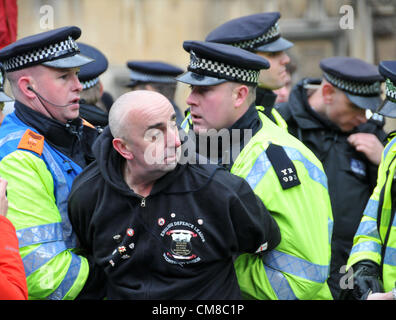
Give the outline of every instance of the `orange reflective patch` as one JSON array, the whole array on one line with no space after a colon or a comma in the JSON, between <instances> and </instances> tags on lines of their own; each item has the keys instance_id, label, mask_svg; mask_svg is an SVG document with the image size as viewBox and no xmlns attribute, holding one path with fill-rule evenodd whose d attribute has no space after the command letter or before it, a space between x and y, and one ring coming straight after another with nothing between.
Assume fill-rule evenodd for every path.
<instances>
[{"instance_id":1,"label":"orange reflective patch","mask_svg":"<svg viewBox=\"0 0 396 320\"><path fill-rule=\"evenodd\" d=\"M88 127L95 128L93 125L84 119L82 119L82 124Z\"/></svg>"},{"instance_id":2,"label":"orange reflective patch","mask_svg":"<svg viewBox=\"0 0 396 320\"><path fill-rule=\"evenodd\" d=\"M32 151L38 154L41 156L44 146L44 136L38 134L29 129L27 129L24 134L19 143L17 148L19 149L23 149Z\"/></svg>"}]
</instances>

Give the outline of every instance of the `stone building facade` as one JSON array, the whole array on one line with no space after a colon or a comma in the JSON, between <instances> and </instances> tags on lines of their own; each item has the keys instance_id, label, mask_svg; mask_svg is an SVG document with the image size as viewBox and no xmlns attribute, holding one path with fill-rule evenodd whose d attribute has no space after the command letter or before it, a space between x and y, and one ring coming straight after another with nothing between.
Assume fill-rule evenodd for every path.
<instances>
[{"instance_id":1,"label":"stone building facade","mask_svg":"<svg viewBox=\"0 0 396 320\"><path fill-rule=\"evenodd\" d=\"M268 11L280 11L282 16L280 23L282 35L296 44L289 52L297 66L297 70L294 80L307 76L320 76L318 65L320 59L335 55L350 55L374 63L384 59L396 59L396 0L66 0L18 0L19 11L18 22L18 38L31 34L66 25L78 25L83 31L81 41L96 46L102 50L109 59L109 70L101 77L105 87L116 98L127 90L123 86L127 81L129 73L125 64L127 60L161 60L186 68L189 58L182 46L183 40L203 40L212 29L230 19L249 14ZM183 85L179 85L176 101L181 108L185 108L185 98L190 90Z\"/></svg>"}]
</instances>

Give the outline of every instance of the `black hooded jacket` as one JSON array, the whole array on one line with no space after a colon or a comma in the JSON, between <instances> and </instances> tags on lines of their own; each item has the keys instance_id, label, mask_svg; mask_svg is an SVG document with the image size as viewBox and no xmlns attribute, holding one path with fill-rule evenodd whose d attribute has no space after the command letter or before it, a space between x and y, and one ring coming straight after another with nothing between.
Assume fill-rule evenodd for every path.
<instances>
[{"instance_id":1,"label":"black hooded jacket","mask_svg":"<svg viewBox=\"0 0 396 320\"><path fill-rule=\"evenodd\" d=\"M70 220L83 248L88 256L92 257L95 264L104 271L106 280L106 295L108 299L241 299L240 292L233 266L233 257L242 252L254 253L261 245L268 250L274 248L280 241L279 228L262 203L254 194L248 184L242 179L215 165L203 165L179 164L175 169L156 181L150 194L144 198L131 190L124 181L122 170L124 159L113 149L111 132L107 127L95 142L94 149L96 160L75 180L69 199L69 212Z\"/></svg>"},{"instance_id":2,"label":"black hooded jacket","mask_svg":"<svg viewBox=\"0 0 396 320\"><path fill-rule=\"evenodd\" d=\"M377 173L378 167L370 162L363 153L357 151L347 140L350 134L360 132L371 133L377 136L381 142L385 142L386 134L382 129L383 123L371 120L349 132L342 132L337 126L314 111L309 105L307 91L304 87L308 84L320 84L321 79L302 79L293 89L288 102L279 104L277 109L287 123L289 132L303 142L307 147L311 149L322 163L328 179L328 186L332 206L334 222L332 241L332 253L330 278L328 283L333 294L337 299L340 290L339 281L344 274L340 272L340 267L346 264L352 246L353 238L361 221L362 215L368 200L376 184Z\"/></svg>"}]
</instances>

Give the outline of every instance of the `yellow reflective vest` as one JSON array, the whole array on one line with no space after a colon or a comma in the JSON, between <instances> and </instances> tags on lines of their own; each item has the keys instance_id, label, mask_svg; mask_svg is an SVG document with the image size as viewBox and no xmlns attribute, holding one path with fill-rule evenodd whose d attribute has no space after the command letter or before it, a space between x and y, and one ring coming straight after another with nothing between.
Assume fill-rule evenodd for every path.
<instances>
[{"instance_id":1,"label":"yellow reflective vest","mask_svg":"<svg viewBox=\"0 0 396 320\"><path fill-rule=\"evenodd\" d=\"M385 293L391 290L395 287L396 275L396 225L395 212L396 208L392 207L392 191L393 183L396 178L396 138L393 138L386 146L383 152L381 161L378 172L377 184L365 208L361 222L354 238L353 245L348 262L348 268L360 261L368 259L378 264L381 268L383 282Z\"/></svg>"},{"instance_id":2,"label":"yellow reflective vest","mask_svg":"<svg viewBox=\"0 0 396 320\"><path fill-rule=\"evenodd\" d=\"M258 195L277 222L281 232L281 242L276 248L262 257L250 254L242 254L235 262L235 268L241 290L244 298L249 299L333 299L326 283L328 277L331 252L330 246L333 222L330 200L327 187L327 179L321 163L308 148L282 128L276 125L259 111L262 127L248 142L235 160L230 172L247 180L254 192ZM273 167L282 161L291 164L286 170ZM192 127L187 116L181 127L187 131ZM300 184L294 183L297 178ZM287 187L287 183L291 183L291 187ZM262 106L256 108L262 111Z\"/></svg>"}]
</instances>

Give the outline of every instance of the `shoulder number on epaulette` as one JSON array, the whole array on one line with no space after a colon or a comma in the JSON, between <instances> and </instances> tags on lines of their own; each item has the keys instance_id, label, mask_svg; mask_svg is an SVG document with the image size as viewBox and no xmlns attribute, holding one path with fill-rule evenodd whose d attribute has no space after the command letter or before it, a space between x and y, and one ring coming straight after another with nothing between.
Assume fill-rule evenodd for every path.
<instances>
[{"instance_id":1,"label":"shoulder number on epaulette","mask_svg":"<svg viewBox=\"0 0 396 320\"><path fill-rule=\"evenodd\" d=\"M281 185L283 189L288 189L296 186L301 184L297 174L297 171L292 161L288 156L282 146L276 145L271 143L268 147L266 151L267 156L272 165Z\"/></svg>"},{"instance_id":2,"label":"shoulder number on epaulette","mask_svg":"<svg viewBox=\"0 0 396 320\"><path fill-rule=\"evenodd\" d=\"M32 151L36 153L40 156L42 154L44 146L44 136L41 135L29 129L27 129L21 139L19 143L17 148Z\"/></svg>"}]
</instances>

